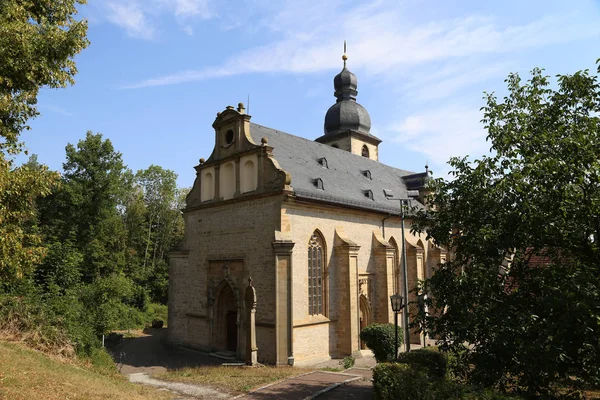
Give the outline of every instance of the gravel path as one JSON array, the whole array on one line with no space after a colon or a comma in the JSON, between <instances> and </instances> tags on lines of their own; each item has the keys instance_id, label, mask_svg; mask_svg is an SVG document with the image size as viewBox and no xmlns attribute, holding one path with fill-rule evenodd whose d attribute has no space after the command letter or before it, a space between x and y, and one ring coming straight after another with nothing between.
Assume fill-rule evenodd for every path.
<instances>
[{"instance_id":1,"label":"gravel path","mask_svg":"<svg viewBox=\"0 0 600 400\"><path fill-rule=\"evenodd\" d=\"M183 383L162 381L152 378L147 373L134 373L129 375L130 382L135 383L153 386L188 396L190 396L195 399L204 400L217 399L227 399L231 397L230 395L205 386Z\"/></svg>"}]
</instances>

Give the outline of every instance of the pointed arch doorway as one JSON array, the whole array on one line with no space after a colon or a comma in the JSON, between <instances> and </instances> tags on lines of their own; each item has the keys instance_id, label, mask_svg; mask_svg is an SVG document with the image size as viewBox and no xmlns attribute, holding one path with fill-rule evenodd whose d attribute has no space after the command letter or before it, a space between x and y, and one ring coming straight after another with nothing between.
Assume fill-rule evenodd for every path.
<instances>
[{"instance_id":1,"label":"pointed arch doorway","mask_svg":"<svg viewBox=\"0 0 600 400\"><path fill-rule=\"evenodd\" d=\"M371 323L371 312L369 303L365 295L360 295L359 306L359 313L360 329L359 333ZM367 348L365 342L362 340L360 340L360 349L363 350Z\"/></svg>"},{"instance_id":2,"label":"pointed arch doorway","mask_svg":"<svg viewBox=\"0 0 600 400\"><path fill-rule=\"evenodd\" d=\"M214 336L214 341L215 345L218 349L231 351L237 353L238 343L238 314L237 299L230 285L224 283L217 299L216 306L216 314Z\"/></svg>"}]
</instances>

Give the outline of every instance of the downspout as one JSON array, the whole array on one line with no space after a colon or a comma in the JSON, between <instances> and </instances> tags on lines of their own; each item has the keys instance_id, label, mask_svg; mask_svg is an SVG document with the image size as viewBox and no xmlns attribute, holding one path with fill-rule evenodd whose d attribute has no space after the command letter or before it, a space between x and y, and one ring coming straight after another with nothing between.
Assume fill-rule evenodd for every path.
<instances>
[{"instance_id":1,"label":"downspout","mask_svg":"<svg viewBox=\"0 0 600 400\"><path fill-rule=\"evenodd\" d=\"M386 220L392 216L394 215L390 213L389 215L384 218L383 217L382 224L382 235L385 240L385 220Z\"/></svg>"}]
</instances>

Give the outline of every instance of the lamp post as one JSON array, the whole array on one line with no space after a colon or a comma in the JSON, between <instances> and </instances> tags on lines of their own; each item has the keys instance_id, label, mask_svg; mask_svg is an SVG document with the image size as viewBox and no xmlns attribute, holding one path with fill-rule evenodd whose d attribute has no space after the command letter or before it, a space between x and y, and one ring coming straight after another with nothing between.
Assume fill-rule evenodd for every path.
<instances>
[{"instance_id":1,"label":"lamp post","mask_svg":"<svg viewBox=\"0 0 600 400\"><path fill-rule=\"evenodd\" d=\"M409 326L408 293L409 293L408 286L406 254L405 229L404 221L405 217L405 203L408 204L412 200L411 197L417 197L419 194L418 190L407 190L407 194L408 198L387 198L390 200L400 200L400 206L401 227L402 239L402 269L404 285L403 286L403 295L406 300L406 304L404 306L406 309L403 316L403 326L406 352L410 352L410 335Z\"/></svg>"},{"instance_id":2,"label":"lamp post","mask_svg":"<svg viewBox=\"0 0 600 400\"><path fill-rule=\"evenodd\" d=\"M390 296L391 306L395 316L395 358L397 361L398 355L398 314L404 306L403 303L403 296L397 293L393 294L395 295Z\"/></svg>"}]
</instances>

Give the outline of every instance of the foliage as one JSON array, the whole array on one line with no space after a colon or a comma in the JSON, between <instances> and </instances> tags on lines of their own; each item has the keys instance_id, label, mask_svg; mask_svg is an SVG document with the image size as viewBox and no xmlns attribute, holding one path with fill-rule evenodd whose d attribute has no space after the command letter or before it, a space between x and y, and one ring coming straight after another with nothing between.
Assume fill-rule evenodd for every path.
<instances>
[{"instance_id":1,"label":"foliage","mask_svg":"<svg viewBox=\"0 0 600 400\"><path fill-rule=\"evenodd\" d=\"M373 368L373 378L374 398L378 400L421 400L432 399L429 386L429 382L426 374L421 370L402 363L380 363Z\"/></svg>"},{"instance_id":2,"label":"foliage","mask_svg":"<svg viewBox=\"0 0 600 400\"><path fill-rule=\"evenodd\" d=\"M74 83L73 78L77 71L73 57L89 44L86 38L87 24L85 20L76 20L77 4L84 4L85 0L3 0L0 4L0 60L4 60L0 65L0 152L7 151L13 153L18 151L18 136L27 126L27 120L37 116L36 103L38 93L41 87L60 88Z\"/></svg>"},{"instance_id":3,"label":"foliage","mask_svg":"<svg viewBox=\"0 0 600 400\"><path fill-rule=\"evenodd\" d=\"M43 258L45 254L45 249L41 235L35 224L36 220L36 214L35 201L40 197L47 196L55 186L58 180L58 173L49 171L45 165L38 168L32 168L28 165L14 167L12 160L6 158L4 154L0 151L0 287L6 288L15 284L18 280L32 272L34 268Z\"/></svg>"},{"instance_id":4,"label":"foliage","mask_svg":"<svg viewBox=\"0 0 600 400\"><path fill-rule=\"evenodd\" d=\"M86 38L87 22L75 20L77 2L83 5L83 1L73 0L61 1L3 0L0 4L0 90L0 280L4 289L9 288L24 276L31 273L35 265L41 261L45 253L41 236L35 225L35 199L48 195L58 180L58 174L43 166L32 168L32 165L15 166L13 157L22 150L17 138L23 130L28 128L27 121L37 115L36 104L38 92L43 87L60 88L72 83L76 70L73 57L89 44Z\"/></svg>"},{"instance_id":5,"label":"foliage","mask_svg":"<svg viewBox=\"0 0 600 400\"><path fill-rule=\"evenodd\" d=\"M398 362L407 364L414 368L419 368L423 369L428 377L432 379L443 379L446 377L447 369L447 359L445 355L438 351L423 348L407 352L400 353L398 357Z\"/></svg>"},{"instance_id":6,"label":"foliage","mask_svg":"<svg viewBox=\"0 0 600 400\"><path fill-rule=\"evenodd\" d=\"M423 368L403 363L381 363L373 368L373 378L374 398L378 400L453 400L461 399L466 400L499 400L514 399L514 397L507 397L489 390L474 388L445 378L437 379L431 379Z\"/></svg>"},{"instance_id":7,"label":"foliage","mask_svg":"<svg viewBox=\"0 0 600 400\"><path fill-rule=\"evenodd\" d=\"M343 365L344 369L348 369L353 367L355 363L355 358L351 356L345 356L340 362L341 365Z\"/></svg>"},{"instance_id":8,"label":"foliage","mask_svg":"<svg viewBox=\"0 0 600 400\"><path fill-rule=\"evenodd\" d=\"M508 95L500 102L494 94L488 94L483 119L494 154L472 162L465 158L451 158L454 180L432 180L431 210L420 213L413 228L452 252L452 259L437 268L433 277L424 283L429 314L420 313L418 321L430 336L439 338L442 350L458 353L462 364L473 368L462 368L469 382L529 396L560 397L571 391L576 391L581 383L600 384L600 313L600 160L600 87L596 78L587 71L558 76L558 86L553 90L550 80L538 69L534 69L530 80L524 84L516 73L507 77Z\"/></svg>"},{"instance_id":9,"label":"foliage","mask_svg":"<svg viewBox=\"0 0 600 400\"><path fill-rule=\"evenodd\" d=\"M372 351L377 362L383 362L390 361L395 359L395 351L396 347L395 336L395 326L392 324L379 324L375 323L364 328L360 333L360 337ZM398 337L398 346L403 343L401 333Z\"/></svg>"}]
</instances>

